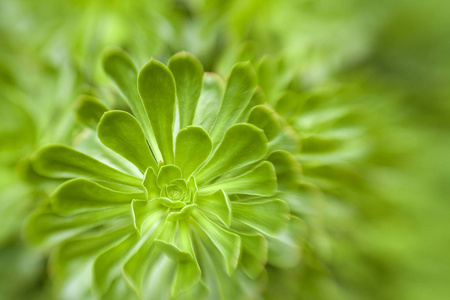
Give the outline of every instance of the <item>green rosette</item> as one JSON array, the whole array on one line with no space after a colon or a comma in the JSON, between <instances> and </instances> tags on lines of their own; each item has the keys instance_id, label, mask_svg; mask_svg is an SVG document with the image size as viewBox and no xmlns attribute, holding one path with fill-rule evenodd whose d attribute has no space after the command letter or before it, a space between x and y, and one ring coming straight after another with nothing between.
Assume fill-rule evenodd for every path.
<instances>
[{"instance_id":1,"label":"green rosette","mask_svg":"<svg viewBox=\"0 0 450 300\"><path fill-rule=\"evenodd\" d=\"M38 174L66 180L52 195L50 201L31 216L25 229L25 236L36 245L54 249L50 268L56 275L56 294L65 299L95 298L104 299L243 299L255 299L261 296L266 279L265 266L294 267L299 261L304 223L297 217L291 216L289 206L282 198L282 189L289 184L299 184L300 170L292 151L299 147L298 138L265 102L257 86L256 75L250 63L237 63L225 81L217 75L203 72L203 67L195 57L184 52L173 55L167 66L153 59L138 72L131 58L120 49L111 49L104 56L103 67L131 108L132 114L124 111L110 111L96 99L86 96L77 101L77 119L89 127L85 134L89 142L80 143L77 150L62 145L50 145L39 150L32 158L32 166ZM97 137L88 132L96 129Z\"/></svg>"}]
</instances>

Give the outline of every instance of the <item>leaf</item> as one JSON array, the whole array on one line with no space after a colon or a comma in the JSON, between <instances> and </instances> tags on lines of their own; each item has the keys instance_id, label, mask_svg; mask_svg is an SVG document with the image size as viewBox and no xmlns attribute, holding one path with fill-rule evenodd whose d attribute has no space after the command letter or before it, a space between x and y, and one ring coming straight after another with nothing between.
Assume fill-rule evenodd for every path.
<instances>
[{"instance_id":1,"label":"leaf","mask_svg":"<svg viewBox=\"0 0 450 300\"><path fill-rule=\"evenodd\" d=\"M197 206L197 204L189 204L184 207L178 212L171 212L168 217L167 220L168 221L176 221L184 219L189 216L192 212Z\"/></svg>"},{"instance_id":2,"label":"leaf","mask_svg":"<svg viewBox=\"0 0 450 300\"><path fill-rule=\"evenodd\" d=\"M301 252L302 250L301 245L305 239L307 230L306 225L303 221L295 217L291 217L287 227L275 237L268 237L269 247L268 259L269 263L281 268L291 268L296 266L299 262L301 258Z\"/></svg>"},{"instance_id":3,"label":"leaf","mask_svg":"<svg viewBox=\"0 0 450 300\"><path fill-rule=\"evenodd\" d=\"M92 278L93 280L93 286L94 290L97 294L102 295L106 293L115 279L121 276L121 268L127 257L128 253L137 242L140 236L136 233L133 233L117 244L109 249L101 253L95 260L93 266Z\"/></svg>"},{"instance_id":4,"label":"leaf","mask_svg":"<svg viewBox=\"0 0 450 300\"><path fill-rule=\"evenodd\" d=\"M168 208L174 209L181 208L186 206L186 203L182 201L174 201L168 198L162 197L156 198L156 200L162 205Z\"/></svg>"},{"instance_id":5,"label":"leaf","mask_svg":"<svg viewBox=\"0 0 450 300\"><path fill-rule=\"evenodd\" d=\"M164 217L167 215L168 209L161 205L156 199L151 201L137 200L133 200L132 205L131 205L135 228L142 234L147 232L153 228L155 224L159 224Z\"/></svg>"},{"instance_id":6,"label":"leaf","mask_svg":"<svg viewBox=\"0 0 450 300\"><path fill-rule=\"evenodd\" d=\"M276 171L277 180L279 189L284 191L289 189L296 188L300 184L301 180L301 176L302 172L300 163L295 156L288 152L283 150L279 150L270 154L267 160L273 163Z\"/></svg>"},{"instance_id":7,"label":"leaf","mask_svg":"<svg viewBox=\"0 0 450 300\"><path fill-rule=\"evenodd\" d=\"M210 213L215 215L225 225L229 228L231 221L231 206L228 198L226 194L223 190L218 190L214 192L209 194L197 194L196 202L200 209L204 210L206 214Z\"/></svg>"},{"instance_id":8,"label":"leaf","mask_svg":"<svg viewBox=\"0 0 450 300\"><path fill-rule=\"evenodd\" d=\"M71 215L111 207L129 205L134 198L143 198L143 193L126 193L113 190L102 186L94 182L83 179L74 179L62 184L54 193L51 198L52 209L57 213L61 215Z\"/></svg>"},{"instance_id":9,"label":"leaf","mask_svg":"<svg viewBox=\"0 0 450 300\"><path fill-rule=\"evenodd\" d=\"M238 223L242 222L270 236L275 235L286 226L289 219L289 211L288 206L283 200L256 200L258 201L246 202L231 202L233 217L232 221Z\"/></svg>"},{"instance_id":10,"label":"leaf","mask_svg":"<svg viewBox=\"0 0 450 300\"><path fill-rule=\"evenodd\" d=\"M255 279L263 272L265 265L267 261L268 249L268 244L266 239L262 235L258 234L255 235L239 233L242 243L242 252L240 262L242 265L245 272L250 278Z\"/></svg>"},{"instance_id":11,"label":"leaf","mask_svg":"<svg viewBox=\"0 0 450 300\"><path fill-rule=\"evenodd\" d=\"M53 178L65 178L82 177L87 179L105 181L111 181L127 185L141 187L141 180L133 176L128 175L108 166L89 156L68 147L60 145L51 145L40 149L32 158L32 164L34 169L40 174Z\"/></svg>"},{"instance_id":12,"label":"leaf","mask_svg":"<svg viewBox=\"0 0 450 300\"><path fill-rule=\"evenodd\" d=\"M156 198L160 196L160 190L161 190L157 183L157 177L155 173L153 168L149 167L146 171L144 175L143 186L146 192L146 199L149 200Z\"/></svg>"},{"instance_id":13,"label":"leaf","mask_svg":"<svg viewBox=\"0 0 450 300\"><path fill-rule=\"evenodd\" d=\"M196 260L192 260L186 261L178 264L177 272L174 283L172 288L172 292L173 296L177 296L187 291L192 288L200 281L201 277L201 271L199 266Z\"/></svg>"},{"instance_id":14,"label":"leaf","mask_svg":"<svg viewBox=\"0 0 450 300\"><path fill-rule=\"evenodd\" d=\"M173 76L169 69L161 63L153 59L141 69L138 76L138 90L151 123L164 163L171 164L174 162L173 144L173 125L175 101L175 84Z\"/></svg>"},{"instance_id":15,"label":"leaf","mask_svg":"<svg viewBox=\"0 0 450 300\"><path fill-rule=\"evenodd\" d=\"M129 113L122 111L111 111L106 113L105 113L101 119L97 129L97 134L100 140L103 144L123 157L132 163L142 172L143 174L148 167L157 168L157 165L147 144L147 142L141 126L137 120Z\"/></svg>"},{"instance_id":16,"label":"leaf","mask_svg":"<svg viewBox=\"0 0 450 300\"><path fill-rule=\"evenodd\" d=\"M152 224L152 230L146 232L137 245L134 252L127 260L124 264L122 270L126 279L130 284L138 293L142 298L144 280L146 276L153 271L155 265L161 257L162 252L155 246L154 239L161 233L165 223L160 220Z\"/></svg>"},{"instance_id":17,"label":"leaf","mask_svg":"<svg viewBox=\"0 0 450 300\"><path fill-rule=\"evenodd\" d=\"M270 141L276 137L280 133L281 127L278 117L274 111L268 107L263 105L259 105L254 107L251 111L247 122L256 126L262 129L267 137L268 141Z\"/></svg>"},{"instance_id":18,"label":"leaf","mask_svg":"<svg viewBox=\"0 0 450 300\"><path fill-rule=\"evenodd\" d=\"M158 161L162 159L154 133L149 119L148 119L146 111L139 95L137 85L138 72L136 67L130 56L126 52L119 48L110 48L104 53L103 60L103 67L106 73L114 82L117 86L136 117L142 125L146 136L153 153Z\"/></svg>"},{"instance_id":19,"label":"leaf","mask_svg":"<svg viewBox=\"0 0 450 300\"><path fill-rule=\"evenodd\" d=\"M94 130L96 130L98 122L99 122L103 114L109 110L103 103L96 98L92 96L88 95L80 95L77 99L74 105L74 109L75 115L78 121L84 125Z\"/></svg>"},{"instance_id":20,"label":"leaf","mask_svg":"<svg viewBox=\"0 0 450 300\"><path fill-rule=\"evenodd\" d=\"M198 172L196 179L199 186L200 186L229 171L243 166L259 160L264 157L267 151L267 140L262 130L250 124L236 124L229 128L218 147L212 156L202 168Z\"/></svg>"},{"instance_id":21,"label":"leaf","mask_svg":"<svg viewBox=\"0 0 450 300\"><path fill-rule=\"evenodd\" d=\"M198 125L205 129L209 133L211 129L220 107L224 92L224 82L222 78L216 74L212 73L204 73L203 86L200 98L198 102L193 123L194 125Z\"/></svg>"},{"instance_id":22,"label":"leaf","mask_svg":"<svg viewBox=\"0 0 450 300\"><path fill-rule=\"evenodd\" d=\"M32 243L41 247L45 247L56 244L80 233L86 230L105 223L108 220L124 214L129 211L129 207L125 206L119 207L81 214L68 217L63 217L49 211L38 211L30 216L30 217L27 221L24 231L25 238Z\"/></svg>"},{"instance_id":23,"label":"leaf","mask_svg":"<svg viewBox=\"0 0 450 300\"><path fill-rule=\"evenodd\" d=\"M169 60L168 66L172 73L175 79L178 103L180 122L180 129L184 128L193 123L193 122L198 101L201 93L203 77L203 68L200 62L192 55L184 51L176 54Z\"/></svg>"},{"instance_id":24,"label":"leaf","mask_svg":"<svg viewBox=\"0 0 450 300\"><path fill-rule=\"evenodd\" d=\"M229 77L224 97L218 114L213 126L210 134L213 144L217 144L225 132L227 128L234 124L238 119L246 108L252 97L256 86L256 74L249 62L245 62L243 63L239 63L234 66Z\"/></svg>"},{"instance_id":25,"label":"leaf","mask_svg":"<svg viewBox=\"0 0 450 300\"><path fill-rule=\"evenodd\" d=\"M243 194L263 196L269 196L274 195L277 191L277 179L274 166L269 162L265 161L252 170L239 176L221 181L220 179L209 185L202 186L199 191L201 193L208 193L220 189L224 190L228 194Z\"/></svg>"},{"instance_id":26,"label":"leaf","mask_svg":"<svg viewBox=\"0 0 450 300\"><path fill-rule=\"evenodd\" d=\"M182 170L183 178L187 179L207 158L210 154L212 149L212 143L210 138L203 128L195 126L190 126L179 131L176 139L175 158L175 163Z\"/></svg>"},{"instance_id":27,"label":"leaf","mask_svg":"<svg viewBox=\"0 0 450 300\"><path fill-rule=\"evenodd\" d=\"M174 180L183 178L182 177L182 172L178 166L172 165L165 165L160 168L157 178L157 183L160 188L162 188L169 184Z\"/></svg>"},{"instance_id":28,"label":"leaf","mask_svg":"<svg viewBox=\"0 0 450 300\"><path fill-rule=\"evenodd\" d=\"M203 213L198 210L192 212L192 216L199 228L206 234L217 249L221 254L225 261L226 268L228 275L231 275L237 266L240 252L240 248L241 242L239 236L226 230L220 226L209 220Z\"/></svg>"}]
</instances>

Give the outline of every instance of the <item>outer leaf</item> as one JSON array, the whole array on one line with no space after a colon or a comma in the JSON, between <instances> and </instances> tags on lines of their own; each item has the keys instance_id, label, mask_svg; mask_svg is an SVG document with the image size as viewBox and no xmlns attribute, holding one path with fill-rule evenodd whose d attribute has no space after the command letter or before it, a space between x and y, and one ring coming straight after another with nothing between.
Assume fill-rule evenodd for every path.
<instances>
[{"instance_id":1,"label":"outer leaf","mask_svg":"<svg viewBox=\"0 0 450 300\"><path fill-rule=\"evenodd\" d=\"M81 177L94 180L107 181L113 181L119 183L141 187L141 180L137 178L121 172L106 165L96 160L89 156L65 146L59 145L51 145L43 148L36 153L32 159L33 168L39 173L46 176L54 178L66 178Z\"/></svg>"},{"instance_id":2,"label":"outer leaf","mask_svg":"<svg viewBox=\"0 0 450 300\"><path fill-rule=\"evenodd\" d=\"M211 154L212 144L211 139L203 128L195 126L190 126L179 131L176 140L175 160L175 164L181 168L184 178L187 179L207 158Z\"/></svg>"},{"instance_id":3,"label":"outer leaf","mask_svg":"<svg viewBox=\"0 0 450 300\"><path fill-rule=\"evenodd\" d=\"M258 127L264 130L264 132L268 140L270 141L275 138L278 134L281 128L280 123L276 114L273 110L268 107L263 105L259 105L254 107L251 111L247 122L253 124Z\"/></svg>"},{"instance_id":4,"label":"outer leaf","mask_svg":"<svg viewBox=\"0 0 450 300\"><path fill-rule=\"evenodd\" d=\"M94 130L96 129L97 125L100 120L102 116L108 109L103 103L96 98L92 96L88 95L82 95L78 97L75 103L74 108L75 115L78 121L84 125Z\"/></svg>"},{"instance_id":5,"label":"outer leaf","mask_svg":"<svg viewBox=\"0 0 450 300\"><path fill-rule=\"evenodd\" d=\"M154 171L150 166L146 171L144 175L143 186L146 191L146 199L149 200L156 198L160 196L160 188L157 183L157 177Z\"/></svg>"},{"instance_id":6,"label":"outer leaf","mask_svg":"<svg viewBox=\"0 0 450 300\"><path fill-rule=\"evenodd\" d=\"M156 169L157 165L148 146L144 133L138 121L129 113L122 111L111 111L104 114L100 121L97 130L98 137L103 144L117 153L132 163L143 173L149 167Z\"/></svg>"},{"instance_id":7,"label":"outer leaf","mask_svg":"<svg viewBox=\"0 0 450 300\"><path fill-rule=\"evenodd\" d=\"M265 161L252 170L239 176L221 181L220 179L212 184L201 187L199 191L202 193L207 193L218 189L222 189L228 194L243 194L263 196L269 196L274 195L277 191L277 179L274 166L269 162Z\"/></svg>"},{"instance_id":8,"label":"outer leaf","mask_svg":"<svg viewBox=\"0 0 450 300\"><path fill-rule=\"evenodd\" d=\"M228 198L226 194L223 190L218 190L210 194L198 194L196 200L197 205L198 204L199 208L203 210L207 213L212 213L222 221L225 225L229 227L231 222L231 205Z\"/></svg>"},{"instance_id":9,"label":"outer leaf","mask_svg":"<svg viewBox=\"0 0 450 300\"><path fill-rule=\"evenodd\" d=\"M243 112L252 98L256 84L256 74L249 62L235 64L233 68L227 83L227 87L225 93L220 109L211 131L211 137L214 144L216 145L225 132L227 128L236 122Z\"/></svg>"},{"instance_id":10,"label":"outer leaf","mask_svg":"<svg viewBox=\"0 0 450 300\"><path fill-rule=\"evenodd\" d=\"M171 212L168 217L167 220L168 221L175 221L182 220L188 217L193 211L197 206L196 204L189 204L191 205L187 205L184 207L178 212Z\"/></svg>"},{"instance_id":11,"label":"outer leaf","mask_svg":"<svg viewBox=\"0 0 450 300\"><path fill-rule=\"evenodd\" d=\"M284 190L297 187L301 181L301 176L302 172L300 163L295 156L290 153L285 151L280 150L272 153L270 155L267 159L274 164L276 172L277 180L279 187L279 189Z\"/></svg>"},{"instance_id":12,"label":"outer leaf","mask_svg":"<svg viewBox=\"0 0 450 300\"><path fill-rule=\"evenodd\" d=\"M262 130L259 129L253 125L247 124L238 124L229 128L217 149L211 158L198 172L196 176L197 182L200 186L229 171L251 163L263 158L267 151L267 140Z\"/></svg>"},{"instance_id":13,"label":"outer leaf","mask_svg":"<svg viewBox=\"0 0 450 300\"><path fill-rule=\"evenodd\" d=\"M113 281L121 275L121 267L128 253L138 240L140 236L136 233L133 233L113 247L105 251L97 257L94 263L93 268L93 286L95 291L100 295L102 295L106 293L110 287Z\"/></svg>"},{"instance_id":14,"label":"outer leaf","mask_svg":"<svg viewBox=\"0 0 450 300\"><path fill-rule=\"evenodd\" d=\"M268 244L266 239L261 235L253 235L240 233L242 244L242 252L240 261L246 273L250 278L255 279L261 274L267 261L268 248Z\"/></svg>"},{"instance_id":15,"label":"outer leaf","mask_svg":"<svg viewBox=\"0 0 450 300\"><path fill-rule=\"evenodd\" d=\"M287 227L276 237L268 237L269 246L268 261L275 266L283 268L291 268L297 265L301 257L301 244L306 234L307 228L303 221L295 217L291 217Z\"/></svg>"},{"instance_id":16,"label":"outer leaf","mask_svg":"<svg viewBox=\"0 0 450 300\"><path fill-rule=\"evenodd\" d=\"M110 48L105 53L103 59L103 67L107 75L113 80L120 90L122 94L143 127L148 141L155 156L158 162L162 158L155 136L143 104L139 95L136 85L138 74L136 66L128 54L120 48Z\"/></svg>"},{"instance_id":17,"label":"outer leaf","mask_svg":"<svg viewBox=\"0 0 450 300\"><path fill-rule=\"evenodd\" d=\"M187 291L200 281L201 277L201 271L199 266L196 260L189 260L191 261L186 261L178 264L178 267L175 280L173 285L172 292L173 295L176 296L180 295L182 293Z\"/></svg>"},{"instance_id":18,"label":"outer leaf","mask_svg":"<svg viewBox=\"0 0 450 300\"><path fill-rule=\"evenodd\" d=\"M135 228L141 233L145 233L154 227L155 224L159 224L165 217L168 210L165 206L162 206L156 199L152 201L134 200L132 203L132 212L134 220Z\"/></svg>"},{"instance_id":19,"label":"outer leaf","mask_svg":"<svg viewBox=\"0 0 450 300\"><path fill-rule=\"evenodd\" d=\"M52 209L57 213L63 215L71 215L84 212L111 207L125 205L129 205L134 198L142 198L144 197L143 193L125 193L106 188L94 182L83 179L74 179L63 184L59 187L51 198L52 204Z\"/></svg>"},{"instance_id":20,"label":"outer leaf","mask_svg":"<svg viewBox=\"0 0 450 300\"><path fill-rule=\"evenodd\" d=\"M193 124L203 127L206 131L210 132L210 128L211 129L220 107L224 92L224 82L222 78L216 74L212 73L205 73L203 82L203 86L200 98L197 104L197 108L195 114Z\"/></svg>"},{"instance_id":21,"label":"outer leaf","mask_svg":"<svg viewBox=\"0 0 450 300\"><path fill-rule=\"evenodd\" d=\"M130 207L122 206L120 207L82 214L71 217L62 217L52 212L42 211L38 211L31 216L28 221L25 228L25 237L32 243L43 247L55 244L78 234L84 231L104 223L108 220L124 214L129 210Z\"/></svg>"},{"instance_id":22,"label":"outer leaf","mask_svg":"<svg viewBox=\"0 0 450 300\"><path fill-rule=\"evenodd\" d=\"M163 160L167 164L171 164L174 162L173 143L173 125L175 101L175 84L173 76L169 69L161 63L153 59L140 70L138 78L138 90L151 123Z\"/></svg>"},{"instance_id":23,"label":"outer leaf","mask_svg":"<svg viewBox=\"0 0 450 300\"><path fill-rule=\"evenodd\" d=\"M201 92L203 76L203 68L200 62L192 55L186 52L180 52L171 57L168 64L169 69L171 70L175 80L177 93L180 122L180 128L184 128L193 123L196 108Z\"/></svg>"},{"instance_id":24,"label":"outer leaf","mask_svg":"<svg viewBox=\"0 0 450 300\"><path fill-rule=\"evenodd\" d=\"M226 230L220 226L209 220L204 214L197 210L192 213L194 219L196 223L199 227L209 238L213 244L214 244L225 260L228 274L232 274L237 265L240 252L240 244L241 244L239 236Z\"/></svg>"},{"instance_id":25,"label":"outer leaf","mask_svg":"<svg viewBox=\"0 0 450 300\"><path fill-rule=\"evenodd\" d=\"M281 200L261 200L263 201L247 202L232 202L233 221L244 223L270 236L277 234L280 230L284 228L289 220L289 210L287 204Z\"/></svg>"}]
</instances>

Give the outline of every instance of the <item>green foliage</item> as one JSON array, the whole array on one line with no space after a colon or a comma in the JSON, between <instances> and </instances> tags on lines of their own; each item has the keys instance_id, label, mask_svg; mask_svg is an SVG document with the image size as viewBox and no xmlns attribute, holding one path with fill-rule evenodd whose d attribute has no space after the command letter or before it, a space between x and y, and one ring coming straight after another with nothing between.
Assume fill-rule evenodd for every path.
<instances>
[{"instance_id":1,"label":"green foliage","mask_svg":"<svg viewBox=\"0 0 450 300\"><path fill-rule=\"evenodd\" d=\"M127 174L90 156L67 147L55 145L44 148L33 156L32 163L35 170L43 175L55 178L71 179L60 186L52 195L50 204L35 213L26 226L26 237L40 246L59 245L57 253L80 247L80 242L89 250L90 259L78 269L87 271L92 264L92 287L98 297L105 299L124 279L138 296L147 299L163 295L183 299L251 297L250 287L258 284L262 279L265 263L271 263L271 244L277 245L277 255L293 246L300 252L298 241L285 233L290 219L289 207L285 201L278 199L276 168L268 159L269 139L278 134L269 126L258 127L247 123L236 123L252 110L251 101L255 86L255 76L249 63L235 65L227 82L227 87L212 127L208 129L193 125L193 121L200 118L196 109L202 94L213 95L209 89L216 87L202 84L202 75L182 74L201 71L201 65L190 54L180 53L170 59L169 68L153 59L140 70L137 80L137 87L132 88L130 83L123 81L117 86L124 88L123 95L131 95L128 101L136 117L124 111L109 111L103 114L96 127L98 138L103 144L134 165L142 174ZM117 84L119 73L117 67L131 61L122 51L107 52L104 62L106 70ZM72 279L66 267L68 263L66 258L52 263L52 269L57 270L61 287ZM148 289L147 284L154 276L164 276L164 281L158 290ZM101 245L87 237L95 233L96 237L110 241ZM78 287L81 296L89 287L84 285ZM148 134L141 124L147 124L153 135ZM132 89L139 91L139 97L126 91ZM210 259L215 262L214 268L208 267ZM294 267L297 260L293 260L287 267ZM107 237L117 231L116 239ZM224 294L231 284L235 287ZM217 136L215 144L210 136ZM90 117L90 122L98 118Z\"/></svg>"}]
</instances>

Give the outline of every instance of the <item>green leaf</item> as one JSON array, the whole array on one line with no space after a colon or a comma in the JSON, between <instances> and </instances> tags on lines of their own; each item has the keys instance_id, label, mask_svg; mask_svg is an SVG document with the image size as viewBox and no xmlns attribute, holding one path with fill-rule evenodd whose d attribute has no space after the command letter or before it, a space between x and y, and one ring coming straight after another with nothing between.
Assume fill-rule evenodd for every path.
<instances>
[{"instance_id":1,"label":"green leaf","mask_svg":"<svg viewBox=\"0 0 450 300\"><path fill-rule=\"evenodd\" d=\"M247 122L261 128L264 132L266 136L269 141L273 140L279 133L281 129L281 125L275 112L270 108L263 105L259 105L254 107L251 111Z\"/></svg>"},{"instance_id":2,"label":"green leaf","mask_svg":"<svg viewBox=\"0 0 450 300\"><path fill-rule=\"evenodd\" d=\"M229 227L231 222L231 206L228 198L226 194L223 190L218 190L214 192L209 194L197 194L196 202L200 209L202 209L206 214L210 213L215 215L223 224Z\"/></svg>"},{"instance_id":3,"label":"green leaf","mask_svg":"<svg viewBox=\"0 0 450 300\"><path fill-rule=\"evenodd\" d=\"M266 239L262 235L258 234L255 235L239 233L242 243L242 252L240 260L245 272L250 278L255 279L263 272L265 265L267 261L268 249L268 244Z\"/></svg>"},{"instance_id":4,"label":"green leaf","mask_svg":"<svg viewBox=\"0 0 450 300\"><path fill-rule=\"evenodd\" d=\"M127 280L140 296L143 294L144 280L153 270L155 265L161 258L162 252L156 246L154 242L155 238L160 234L164 227L165 223L160 220L159 222L153 223L151 225L152 230L147 231L145 235L141 239L136 247L135 251L124 264L122 269L124 275ZM157 271L160 271L158 267ZM163 274L157 274L160 276Z\"/></svg>"},{"instance_id":5,"label":"green leaf","mask_svg":"<svg viewBox=\"0 0 450 300\"><path fill-rule=\"evenodd\" d=\"M195 113L198 101L201 93L203 77L203 68L200 62L192 55L184 51L176 54L169 60L168 66L174 77L176 85L180 122L180 128L184 128L193 123Z\"/></svg>"},{"instance_id":6,"label":"green leaf","mask_svg":"<svg viewBox=\"0 0 450 300\"><path fill-rule=\"evenodd\" d=\"M281 150L279 150L270 154L267 160L273 163L275 167L278 185L280 190L284 191L289 189L296 188L300 184L302 171L301 166L297 158L289 152Z\"/></svg>"},{"instance_id":7,"label":"green leaf","mask_svg":"<svg viewBox=\"0 0 450 300\"><path fill-rule=\"evenodd\" d=\"M156 198L156 200L162 205L168 208L174 209L181 208L186 206L186 203L182 201L174 201L168 198L162 197Z\"/></svg>"},{"instance_id":8,"label":"green leaf","mask_svg":"<svg viewBox=\"0 0 450 300\"><path fill-rule=\"evenodd\" d=\"M203 128L195 126L190 126L179 131L176 139L175 158L175 164L181 168L184 178L187 179L207 158L210 154L212 149L212 143L210 138L207 133Z\"/></svg>"},{"instance_id":9,"label":"green leaf","mask_svg":"<svg viewBox=\"0 0 450 300\"><path fill-rule=\"evenodd\" d=\"M162 157L158 147L157 141L143 104L139 95L137 85L138 71L132 59L126 52L119 48L110 48L104 53L103 60L103 67L106 73L115 83L135 115L144 128L144 132L146 136L154 155L158 161L162 159Z\"/></svg>"},{"instance_id":10,"label":"green leaf","mask_svg":"<svg viewBox=\"0 0 450 300\"><path fill-rule=\"evenodd\" d=\"M199 189L199 193L208 193L220 189L224 190L228 194L243 194L263 196L269 196L274 195L277 191L277 179L274 166L269 162L265 161L252 170L239 176L221 181L220 179L209 185L203 186Z\"/></svg>"},{"instance_id":11,"label":"green leaf","mask_svg":"<svg viewBox=\"0 0 450 300\"><path fill-rule=\"evenodd\" d=\"M226 132L220 144L210 159L198 172L196 176L197 182L200 186L229 171L243 166L259 160L264 157L267 151L267 140L262 130L250 124L236 124L229 128Z\"/></svg>"},{"instance_id":12,"label":"green leaf","mask_svg":"<svg viewBox=\"0 0 450 300\"><path fill-rule=\"evenodd\" d=\"M155 173L153 168L149 167L146 171L144 175L143 186L146 192L146 199L149 200L156 198L160 196L160 190L161 190L157 183L157 177Z\"/></svg>"},{"instance_id":13,"label":"green leaf","mask_svg":"<svg viewBox=\"0 0 450 300\"><path fill-rule=\"evenodd\" d=\"M281 200L257 200L255 201L239 202L231 201L233 217L232 221L238 223L242 222L270 236L274 236L275 235L286 226L289 219L289 210L287 204Z\"/></svg>"},{"instance_id":14,"label":"green leaf","mask_svg":"<svg viewBox=\"0 0 450 300\"><path fill-rule=\"evenodd\" d=\"M165 225L164 229L160 234L155 240L155 244L167 255L172 259L178 262L184 262L195 259L195 257L190 239L190 234L185 221L177 222L179 221L172 222L168 220Z\"/></svg>"},{"instance_id":15,"label":"green leaf","mask_svg":"<svg viewBox=\"0 0 450 300\"><path fill-rule=\"evenodd\" d=\"M163 64L153 59L140 70L138 78L138 90L151 123L164 163L171 164L174 162L173 139L173 125L175 101L175 84L173 76L169 69Z\"/></svg>"},{"instance_id":16,"label":"green leaf","mask_svg":"<svg viewBox=\"0 0 450 300\"><path fill-rule=\"evenodd\" d=\"M192 288L200 281L201 277L201 271L197 261L195 260L191 260L189 261L185 261L178 264L177 272L174 283L172 289L172 293L175 297L187 291Z\"/></svg>"},{"instance_id":17,"label":"green leaf","mask_svg":"<svg viewBox=\"0 0 450 300\"><path fill-rule=\"evenodd\" d=\"M38 211L30 216L26 224L24 231L26 239L32 243L41 247L45 247L56 244L89 229L104 223L108 220L124 214L129 211L129 207L124 206L114 208L101 210L67 217L63 217L48 211Z\"/></svg>"},{"instance_id":18,"label":"green leaf","mask_svg":"<svg viewBox=\"0 0 450 300\"><path fill-rule=\"evenodd\" d=\"M98 137L103 144L123 157L132 163L133 163L143 174L148 167L157 168L157 165L147 144L147 142L141 126L137 120L129 113L122 111L111 111L104 114L100 121L97 130Z\"/></svg>"},{"instance_id":19,"label":"green leaf","mask_svg":"<svg viewBox=\"0 0 450 300\"><path fill-rule=\"evenodd\" d=\"M189 204L191 205L187 205L184 207L178 212L171 212L168 217L167 220L168 221L176 221L184 219L189 216L192 212L197 206L197 204Z\"/></svg>"},{"instance_id":20,"label":"green leaf","mask_svg":"<svg viewBox=\"0 0 450 300\"><path fill-rule=\"evenodd\" d=\"M157 183L160 188L162 188L169 184L174 180L183 178L182 177L182 172L178 166L172 165L165 165L161 167L157 177Z\"/></svg>"},{"instance_id":21,"label":"green leaf","mask_svg":"<svg viewBox=\"0 0 450 300\"><path fill-rule=\"evenodd\" d=\"M217 144L225 132L227 128L234 124L239 118L252 98L256 84L256 74L249 62L242 63L239 63L234 66L229 77L224 97L218 114L211 131L211 137L214 144Z\"/></svg>"},{"instance_id":22,"label":"green leaf","mask_svg":"<svg viewBox=\"0 0 450 300\"><path fill-rule=\"evenodd\" d=\"M193 123L194 125L198 125L205 129L209 133L211 129L220 107L224 92L224 82L222 78L216 74L212 73L204 73L203 86L200 98L198 102Z\"/></svg>"},{"instance_id":23,"label":"green leaf","mask_svg":"<svg viewBox=\"0 0 450 300\"><path fill-rule=\"evenodd\" d=\"M95 260L93 266L93 286L94 290L97 294L102 295L106 293L115 279L121 276L121 268L127 257L128 253L137 242L139 240L139 236L137 233L133 233L123 240L114 246L100 254Z\"/></svg>"},{"instance_id":24,"label":"green leaf","mask_svg":"<svg viewBox=\"0 0 450 300\"><path fill-rule=\"evenodd\" d=\"M239 236L231 232L216 224L207 218L202 212L196 210L192 212L192 216L198 226L200 230L206 234L225 260L225 264L228 275L231 275L237 266L240 252L240 248L241 242Z\"/></svg>"},{"instance_id":25,"label":"green leaf","mask_svg":"<svg viewBox=\"0 0 450 300\"><path fill-rule=\"evenodd\" d=\"M307 228L305 223L297 217L291 217L287 227L275 237L267 237L269 245L268 259L269 263L281 268L293 268L300 262L302 251L301 243L302 244L307 234Z\"/></svg>"},{"instance_id":26,"label":"green leaf","mask_svg":"<svg viewBox=\"0 0 450 300\"><path fill-rule=\"evenodd\" d=\"M133 200L131 207L134 220L135 227L141 234L146 232L152 228L155 224L159 224L165 217L169 210L163 206L156 199L151 201L139 200Z\"/></svg>"},{"instance_id":27,"label":"green leaf","mask_svg":"<svg viewBox=\"0 0 450 300\"><path fill-rule=\"evenodd\" d=\"M74 179L62 184L51 197L51 201L52 209L57 213L61 215L71 215L111 207L125 205L130 205L134 198L144 198L144 193L126 193L113 190L102 186L94 182L83 179Z\"/></svg>"},{"instance_id":28,"label":"green leaf","mask_svg":"<svg viewBox=\"0 0 450 300\"><path fill-rule=\"evenodd\" d=\"M89 95L80 95L77 99L74 105L74 109L75 115L78 121L84 125L91 128L91 129L96 130L98 122L99 122L103 114L109 110L101 101L94 97Z\"/></svg>"},{"instance_id":29,"label":"green leaf","mask_svg":"<svg viewBox=\"0 0 450 300\"><path fill-rule=\"evenodd\" d=\"M141 180L133 176L121 172L104 164L89 156L68 147L60 145L53 145L41 148L32 158L32 163L33 167L39 174L54 178L65 178L82 177L87 179L105 181L111 181L127 185L141 187Z\"/></svg>"}]
</instances>

